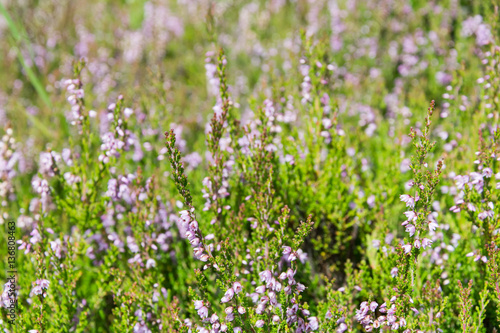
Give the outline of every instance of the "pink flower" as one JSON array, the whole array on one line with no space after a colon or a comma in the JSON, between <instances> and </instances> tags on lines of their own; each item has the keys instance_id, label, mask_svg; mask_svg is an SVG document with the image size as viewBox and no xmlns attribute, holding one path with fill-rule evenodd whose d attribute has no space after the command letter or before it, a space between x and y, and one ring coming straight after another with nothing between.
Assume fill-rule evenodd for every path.
<instances>
[{"instance_id":1,"label":"pink flower","mask_svg":"<svg viewBox=\"0 0 500 333\"><path fill-rule=\"evenodd\" d=\"M51 282L45 279L40 279L35 282L40 286L40 287L44 289L48 289L50 283Z\"/></svg>"},{"instance_id":2,"label":"pink flower","mask_svg":"<svg viewBox=\"0 0 500 333\"><path fill-rule=\"evenodd\" d=\"M264 271L259 273L259 274L261 281L265 281L268 284L272 277L272 275L271 271L267 270Z\"/></svg>"},{"instance_id":3,"label":"pink flower","mask_svg":"<svg viewBox=\"0 0 500 333\"><path fill-rule=\"evenodd\" d=\"M235 282L233 285L234 292L237 294L242 291L242 286L240 282Z\"/></svg>"},{"instance_id":4,"label":"pink flower","mask_svg":"<svg viewBox=\"0 0 500 333\"><path fill-rule=\"evenodd\" d=\"M405 202L407 207L411 207L413 208L415 204L415 200L412 196L405 194L400 196L400 200L403 202Z\"/></svg>"},{"instance_id":5,"label":"pink flower","mask_svg":"<svg viewBox=\"0 0 500 333\"><path fill-rule=\"evenodd\" d=\"M195 300L197 301L194 301L195 310L199 310L202 306L203 308L203 301L199 300Z\"/></svg>"},{"instance_id":6,"label":"pink flower","mask_svg":"<svg viewBox=\"0 0 500 333\"><path fill-rule=\"evenodd\" d=\"M425 238L422 241L422 246L424 249L431 246L432 242L432 240Z\"/></svg>"},{"instance_id":7,"label":"pink flower","mask_svg":"<svg viewBox=\"0 0 500 333\"><path fill-rule=\"evenodd\" d=\"M308 319L309 323L308 325L310 329L314 331L318 329L319 328L319 324L317 318L315 317L311 317L309 318Z\"/></svg>"},{"instance_id":8,"label":"pink flower","mask_svg":"<svg viewBox=\"0 0 500 333\"><path fill-rule=\"evenodd\" d=\"M199 258L203 253L203 249L202 247L198 247L193 249L195 257Z\"/></svg>"},{"instance_id":9,"label":"pink flower","mask_svg":"<svg viewBox=\"0 0 500 333\"><path fill-rule=\"evenodd\" d=\"M42 294L43 292L42 288L41 287L37 285L38 286L33 287L32 292L33 294L38 295Z\"/></svg>"},{"instance_id":10,"label":"pink flower","mask_svg":"<svg viewBox=\"0 0 500 333\"><path fill-rule=\"evenodd\" d=\"M487 178L490 178L492 176L493 172L491 168L484 168L482 173L482 177L483 176Z\"/></svg>"},{"instance_id":11,"label":"pink flower","mask_svg":"<svg viewBox=\"0 0 500 333\"><path fill-rule=\"evenodd\" d=\"M437 223L433 221L429 221L429 227L430 231L435 231L438 226L438 224Z\"/></svg>"},{"instance_id":12,"label":"pink flower","mask_svg":"<svg viewBox=\"0 0 500 333\"><path fill-rule=\"evenodd\" d=\"M199 316L203 319L208 317L208 308L204 306L202 306L197 312Z\"/></svg>"},{"instance_id":13,"label":"pink flower","mask_svg":"<svg viewBox=\"0 0 500 333\"><path fill-rule=\"evenodd\" d=\"M409 244L404 245L402 246L404 250L405 254L409 254L411 250L411 247L413 247Z\"/></svg>"},{"instance_id":14,"label":"pink flower","mask_svg":"<svg viewBox=\"0 0 500 333\"><path fill-rule=\"evenodd\" d=\"M232 299L234 295L234 291L233 288L229 288L226 292L224 296L221 300L222 304L223 303L229 302Z\"/></svg>"},{"instance_id":15,"label":"pink flower","mask_svg":"<svg viewBox=\"0 0 500 333\"><path fill-rule=\"evenodd\" d=\"M469 176L463 176L459 175L455 177L455 179L456 185L458 189L463 189L465 184L467 184L469 181Z\"/></svg>"},{"instance_id":16,"label":"pink flower","mask_svg":"<svg viewBox=\"0 0 500 333\"><path fill-rule=\"evenodd\" d=\"M256 327L259 328L263 327L265 323L264 320L257 320L255 324Z\"/></svg>"},{"instance_id":17,"label":"pink flower","mask_svg":"<svg viewBox=\"0 0 500 333\"><path fill-rule=\"evenodd\" d=\"M492 218L494 217L494 212L491 210L487 210L489 211L484 211L478 214L478 218L482 220L484 220L489 217Z\"/></svg>"},{"instance_id":18,"label":"pink flower","mask_svg":"<svg viewBox=\"0 0 500 333\"><path fill-rule=\"evenodd\" d=\"M411 238L414 235L415 231L415 226L411 224L410 224L406 226L406 232L409 232Z\"/></svg>"},{"instance_id":19,"label":"pink flower","mask_svg":"<svg viewBox=\"0 0 500 333\"><path fill-rule=\"evenodd\" d=\"M418 249L420 248L421 244L420 240L418 239L416 239L414 243L414 247Z\"/></svg>"},{"instance_id":20,"label":"pink flower","mask_svg":"<svg viewBox=\"0 0 500 333\"><path fill-rule=\"evenodd\" d=\"M408 221L416 221L417 219L417 214L413 211L408 211L403 214L407 217Z\"/></svg>"},{"instance_id":21,"label":"pink flower","mask_svg":"<svg viewBox=\"0 0 500 333\"><path fill-rule=\"evenodd\" d=\"M150 258L150 259L147 260L146 264L146 268L156 267L156 263L155 260Z\"/></svg>"}]
</instances>

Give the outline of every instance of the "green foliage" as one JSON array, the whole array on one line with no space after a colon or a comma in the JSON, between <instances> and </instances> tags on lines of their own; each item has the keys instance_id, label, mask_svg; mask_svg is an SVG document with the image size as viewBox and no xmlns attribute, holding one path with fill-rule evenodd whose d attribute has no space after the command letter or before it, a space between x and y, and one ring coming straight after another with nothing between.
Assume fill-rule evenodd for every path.
<instances>
[{"instance_id":1,"label":"green foliage","mask_svg":"<svg viewBox=\"0 0 500 333\"><path fill-rule=\"evenodd\" d=\"M92 1L76 5L71 1L23 1L0 3L0 135L0 226L5 227L0 240L2 291L0 307L0 328L6 332L357 332L495 332L500 324L500 209L498 204L500 184L500 98L498 5L494 2L356 1ZM15 257L16 285L8 284L10 262L7 255ZM15 326L11 320L8 303L17 299Z\"/></svg>"}]
</instances>

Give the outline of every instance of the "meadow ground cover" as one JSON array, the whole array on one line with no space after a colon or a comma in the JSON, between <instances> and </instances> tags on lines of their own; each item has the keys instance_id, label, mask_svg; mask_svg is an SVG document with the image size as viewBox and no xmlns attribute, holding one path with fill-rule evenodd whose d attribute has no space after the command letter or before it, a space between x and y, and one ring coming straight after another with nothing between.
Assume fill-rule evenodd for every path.
<instances>
[{"instance_id":1,"label":"meadow ground cover","mask_svg":"<svg viewBox=\"0 0 500 333\"><path fill-rule=\"evenodd\" d=\"M4 332L52 333L77 332L500 332L500 230L498 197L500 189L500 16L498 2L482 0L273 0L267 1L147 0L0 0L0 329Z\"/></svg>"}]
</instances>

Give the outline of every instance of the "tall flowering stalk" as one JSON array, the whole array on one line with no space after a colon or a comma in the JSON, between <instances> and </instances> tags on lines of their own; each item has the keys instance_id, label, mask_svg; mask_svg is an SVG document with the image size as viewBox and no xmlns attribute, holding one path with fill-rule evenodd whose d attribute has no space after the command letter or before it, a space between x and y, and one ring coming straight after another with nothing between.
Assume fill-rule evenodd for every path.
<instances>
[{"instance_id":1,"label":"tall flowering stalk","mask_svg":"<svg viewBox=\"0 0 500 333\"><path fill-rule=\"evenodd\" d=\"M433 113L435 105L434 101L432 101L428 110L421 136L417 135L416 131L412 127L410 135L413 145L417 151L412 157L410 167L413 173L413 179L410 183L414 193L401 195L401 201L406 202L406 207L410 209L404 213L407 219L403 224L408 235L401 247L400 258L396 280L397 290L394 295L397 297L396 305L398 314L405 317L409 314L414 278L418 257L423 249L431 246L432 242L428 237L429 231L434 231L437 227L436 222L430 218L432 198L439 181L443 166L443 161L438 161L436 168L432 171L428 170L429 166L426 160L427 156L435 146L435 142L431 142L429 138L430 134L431 117Z\"/></svg>"},{"instance_id":2,"label":"tall flowering stalk","mask_svg":"<svg viewBox=\"0 0 500 333\"><path fill-rule=\"evenodd\" d=\"M165 133L167 153L167 155L171 163L173 179L179 193L183 197L184 205L189 208L180 212L180 217L182 224L184 235L189 241L193 248L195 257L204 262L207 262L210 258L212 263L215 263L212 255L209 249L205 245L205 241L201 230L197 221L190 191L187 187L188 183L187 179L184 173L184 167L181 161L181 154L175 145L176 143L176 138L172 129L171 131Z\"/></svg>"},{"instance_id":3,"label":"tall flowering stalk","mask_svg":"<svg viewBox=\"0 0 500 333\"><path fill-rule=\"evenodd\" d=\"M408 210L404 213L406 220L402 224L408 234L396 249L397 265L390 271L394 279L394 286L390 292L391 296L390 300L380 305L375 301L363 302L356 314L356 318L363 326L366 331L380 328L389 327L394 330L402 329L407 326L412 307L419 254L425 249L432 246L432 241L428 235L430 231L434 231L438 226L434 219L430 217L432 197L438 184L443 166L442 160L438 161L436 168L430 172L426 159L436 144L430 141L430 134L431 118L436 104L432 101L428 110L421 136L411 127L410 136L416 152L412 157L410 167L413 173L413 178L410 183L411 193L400 195L400 200L405 203ZM377 309L382 315L377 318L375 314ZM409 332L413 325L404 331Z\"/></svg>"},{"instance_id":4,"label":"tall flowering stalk","mask_svg":"<svg viewBox=\"0 0 500 333\"><path fill-rule=\"evenodd\" d=\"M206 177L203 182L207 190L204 195L206 201L205 210L211 210L215 215L214 219L210 222L213 224L217 223L219 229L223 227L222 222L222 218L223 210L227 210L230 206L224 205L224 198L229 196L228 174L231 170L227 154L228 145L225 141L223 146L223 140L227 141L231 139L224 137L229 113L232 106L232 102L229 96L228 91L226 72L227 61L223 50L221 47L218 57L217 66L210 64L212 69L216 69L211 80L218 93L216 97L216 103L213 109L213 115L210 121L207 136L207 146L211 161L209 169L209 177Z\"/></svg>"}]
</instances>

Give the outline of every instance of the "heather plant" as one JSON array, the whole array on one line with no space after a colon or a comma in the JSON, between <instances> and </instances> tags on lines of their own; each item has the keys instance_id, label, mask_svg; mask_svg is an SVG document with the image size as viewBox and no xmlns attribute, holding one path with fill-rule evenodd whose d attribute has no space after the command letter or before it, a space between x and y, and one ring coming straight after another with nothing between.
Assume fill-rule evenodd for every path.
<instances>
[{"instance_id":1,"label":"heather plant","mask_svg":"<svg viewBox=\"0 0 500 333\"><path fill-rule=\"evenodd\" d=\"M70 2L72 1L0 1L0 183L1 267L0 328L6 332L341 332L500 332L500 253L498 193L500 187L499 68L500 54L498 5L493 1L274 1L161 1L151 0Z\"/></svg>"}]
</instances>

